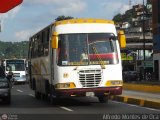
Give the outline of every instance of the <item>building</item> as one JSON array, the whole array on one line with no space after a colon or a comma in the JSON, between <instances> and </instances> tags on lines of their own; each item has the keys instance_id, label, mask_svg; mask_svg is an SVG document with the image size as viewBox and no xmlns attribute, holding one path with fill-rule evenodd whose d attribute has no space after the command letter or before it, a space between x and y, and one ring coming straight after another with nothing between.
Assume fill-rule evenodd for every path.
<instances>
[{"instance_id":1,"label":"building","mask_svg":"<svg viewBox=\"0 0 160 120\"><path fill-rule=\"evenodd\" d=\"M160 82L160 0L152 0L152 5L153 9L152 7L153 12L153 16L152 18L153 22L152 26L153 32L153 44L154 42L153 46L154 44L153 49L153 53L154 69L154 76L155 80L159 80Z\"/></svg>"},{"instance_id":2,"label":"building","mask_svg":"<svg viewBox=\"0 0 160 120\"><path fill-rule=\"evenodd\" d=\"M130 9L126 11L124 15L122 15L122 18L131 17L126 20L119 23L121 24L117 24L117 27L124 30L127 40L127 46L125 49L121 50L122 54L123 66L124 70L128 70L140 72L142 74L140 75L145 74L144 71L145 68L146 73L152 73L153 71L153 56L152 58L153 50L153 45L152 26L152 6L150 2L150 0L148 0L145 6L140 4L135 5ZM132 15L132 16L129 15L133 14Z\"/></svg>"}]
</instances>

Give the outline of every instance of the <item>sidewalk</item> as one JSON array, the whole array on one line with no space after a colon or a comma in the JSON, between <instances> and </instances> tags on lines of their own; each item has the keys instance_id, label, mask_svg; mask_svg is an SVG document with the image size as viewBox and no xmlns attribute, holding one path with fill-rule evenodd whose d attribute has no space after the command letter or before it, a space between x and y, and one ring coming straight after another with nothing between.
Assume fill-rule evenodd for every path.
<instances>
[{"instance_id":1,"label":"sidewalk","mask_svg":"<svg viewBox=\"0 0 160 120\"><path fill-rule=\"evenodd\" d=\"M116 96L111 96L111 99L114 100L127 103L132 104L138 105L142 106L147 107L158 109L160 110L160 85L152 85L136 84L127 84L129 83L125 84L124 83L122 95Z\"/></svg>"},{"instance_id":2,"label":"sidewalk","mask_svg":"<svg viewBox=\"0 0 160 120\"><path fill-rule=\"evenodd\" d=\"M160 92L159 94L157 93L151 93L143 92L135 91L127 90L123 90L122 96L126 96L136 98L147 100L155 101L160 102Z\"/></svg>"}]
</instances>

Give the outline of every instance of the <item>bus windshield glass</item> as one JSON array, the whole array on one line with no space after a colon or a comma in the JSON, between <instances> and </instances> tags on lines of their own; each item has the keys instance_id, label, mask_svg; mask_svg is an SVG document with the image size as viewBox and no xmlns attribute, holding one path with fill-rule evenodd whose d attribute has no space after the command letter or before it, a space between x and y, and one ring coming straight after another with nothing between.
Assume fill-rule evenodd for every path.
<instances>
[{"instance_id":1,"label":"bus windshield glass","mask_svg":"<svg viewBox=\"0 0 160 120\"><path fill-rule=\"evenodd\" d=\"M116 45L116 37L111 33L89 33L87 34L63 34L59 35L59 46L57 51L58 55L57 57L58 61L58 65L63 66L70 66L75 65L73 66L86 65L97 65L102 63L102 61L104 65L109 64L117 64L118 62L118 57Z\"/></svg>"},{"instance_id":2,"label":"bus windshield glass","mask_svg":"<svg viewBox=\"0 0 160 120\"><path fill-rule=\"evenodd\" d=\"M23 60L6 60L6 71L24 71L25 69L25 61Z\"/></svg>"}]
</instances>

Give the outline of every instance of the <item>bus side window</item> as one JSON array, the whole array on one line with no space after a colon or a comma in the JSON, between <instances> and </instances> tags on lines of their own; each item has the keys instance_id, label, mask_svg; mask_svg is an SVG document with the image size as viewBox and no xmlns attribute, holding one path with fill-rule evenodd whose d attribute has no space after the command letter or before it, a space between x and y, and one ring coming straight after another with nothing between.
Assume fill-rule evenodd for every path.
<instances>
[{"instance_id":1,"label":"bus side window","mask_svg":"<svg viewBox=\"0 0 160 120\"><path fill-rule=\"evenodd\" d=\"M38 55L38 40L36 36L34 44L34 57L35 59Z\"/></svg>"},{"instance_id":2,"label":"bus side window","mask_svg":"<svg viewBox=\"0 0 160 120\"><path fill-rule=\"evenodd\" d=\"M49 38L50 32L50 28L49 28L45 30L45 35L44 48L44 56L47 56L49 52Z\"/></svg>"},{"instance_id":3,"label":"bus side window","mask_svg":"<svg viewBox=\"0 0 160 120\"><path fill-rule=\"evenodd\" d=\"M31 38L29 43L29 47L28 58L33 58L33 38Z\"/></svg>"},{"instance_id":4,"label":"bus side window","mask_svg":"<svg viewBox=\"0 0 160 120\"><path fill-rule=\"evenodd\" d=\"M38 56L40 57L44 55L43 51L44 49L43 44L44 36L44 32L42 32L37 36L39 36L38 39Z\"/></svg>"},{"instance_id":5,"label":"bus side window","mask_svg":"<svg viewBox=\"0 0 160 120\"><path fill-rule=\"evenodd\" d=\"M45 43L44 46L44 56L47 56L49 52L49 47L48 43Z\"/></svg>"}]
</instances>

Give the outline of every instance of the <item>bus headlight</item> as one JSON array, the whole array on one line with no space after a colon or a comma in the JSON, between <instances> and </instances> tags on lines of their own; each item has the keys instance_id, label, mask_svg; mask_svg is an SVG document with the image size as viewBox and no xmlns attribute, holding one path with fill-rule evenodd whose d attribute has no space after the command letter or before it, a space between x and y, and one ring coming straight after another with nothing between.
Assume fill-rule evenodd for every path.
<instances>
[{"instance_id":1,"label":"bus headlight","mask_svg":"<svg viewBox=\"0 0 160 120\"><path fill-rule=\"evenodd\" d=\"M105 85L108 86L122 86L123 85L123 81L117 80L110 80L112 81L107 81Z\"/></svg>"},{"instance_id":2,"label":"bus headlight","mask_svg":"<svg viewBox=\"0 0 160 120\"><path fill-rule=\"evenodd\" d=\"M58 89L64 89L75 88L76 87L74 83L70 82L72 83L59 83L55 85L55 88Z\"/></svg>"}]
</instances>

